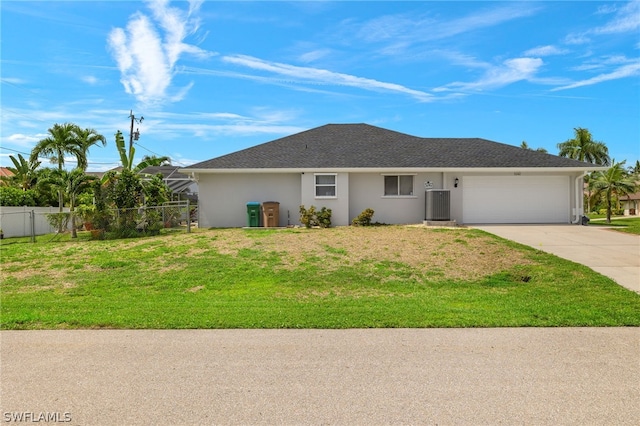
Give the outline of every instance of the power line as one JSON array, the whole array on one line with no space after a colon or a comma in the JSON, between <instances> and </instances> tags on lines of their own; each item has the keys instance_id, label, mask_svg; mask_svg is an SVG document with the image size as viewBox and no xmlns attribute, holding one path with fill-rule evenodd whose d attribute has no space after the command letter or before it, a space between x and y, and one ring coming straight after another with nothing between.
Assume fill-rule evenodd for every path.
<instances>
[{"instance_id":1,"label":"power line","mask_svg":"<svg viewBox=\"0 0 640 426\"><path fill-rule=\"evenodd\" d=\"M31 154L24 152L23 152L13 149L2 146L0 146L0 149L6 150L29 156Z\"/></svg>"},{"instance_id":2,"label":"power line","mask_svg":"<svg viewBox=\"0 0 640 426\"><path fill-rule=\"evenodd\" d=\"M137 138L140 134L137 130L130 134L130 139L137 145L151 153L156 156L161 157L163 156L141 145L137 142ZM8 109L3 106L3 111L6 111L22 117L46 123L47 121L41 119L26 115L20 113L12 109ZM0 144L0 149L2 149L10 151L29 156L31 154L2 146ZM132 114L128 117L132 118L132 123L136 122L140 123L144 118L136 119ZM176 163L177 165L186 166L186 165L178 161L174 161L168 154L167 156L170 159L172 163ZM27 90L3 80L2 83L10 85L23 90ZM109 163L91 162L91 164L99 164L103 165L116 164L120 162Z\"/></svg>"},{"instance_id":3,"label":"power line","mask_svg":"<svg viewBox=\"0 0 640 426\"><path fill-rule=\"evenodd\" d=\"M135 146L136 145L144 149L154 155L158 157L163 157L163 156L143 146L138 142L135 142ZM186 165L178 161L174 161L170 156L168 156L172 163L175 163L179 165L186 166Z\"/></svg>"}]
</instances>

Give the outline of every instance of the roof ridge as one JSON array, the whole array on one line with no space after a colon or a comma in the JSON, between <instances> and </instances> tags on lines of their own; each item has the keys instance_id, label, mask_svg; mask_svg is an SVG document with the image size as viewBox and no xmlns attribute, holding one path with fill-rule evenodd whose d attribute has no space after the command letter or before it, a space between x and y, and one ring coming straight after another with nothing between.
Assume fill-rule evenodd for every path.
<instances>
[{"instance_id":1,"label":"roof ridge","mask_svg":"<svg viewBox=\"0 0 640 426\"><path fill-rule=\"evenodd\" d=\"M587 167L592 165L551 154L528 150L516 146L477 137L459 138L432 138L417 136L365 123L330 123L286 136L192 165L187 168L230 169L281 169L302 168L306 169L357 168L541 168Z\"/></svg>"}]
</instances>

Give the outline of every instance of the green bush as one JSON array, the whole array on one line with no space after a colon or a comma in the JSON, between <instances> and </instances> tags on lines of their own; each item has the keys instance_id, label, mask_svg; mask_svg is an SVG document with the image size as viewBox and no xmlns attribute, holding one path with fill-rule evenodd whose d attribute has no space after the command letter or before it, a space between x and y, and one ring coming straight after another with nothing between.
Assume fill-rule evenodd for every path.
<instances>
[{"instance_id":1,"label":"green bush","mask_svg":"<svg viewBox=\"0 0 640 426\"><path fill-rule=\"evenodd\" d=\"M328 228L331 226L331 222L332 210L325 207L322 207L320 211L316 214L317 218L318 224L321 228Z\"/></svg>"},{"instance_id":2,"label":"green bush","mask_svg":"<svg viewBox=\"0 0 640 426\"><path fill-rule=\"evenodd\" d=\"M370 208L367 208L362 212L355 218L352 221L352 225L357 226L369 226L371 225L371 221L374 214L374 210Z\"/></svg>"},{"instance_id":3,"label":"green bush","mask_svg":"<svg viewBox=\"0 0 640 426\"><path fill-rule=\"evenodd\" d=\"M0 205L5 206L35 206L37 205L35 201L37 197L35 191L30 189L25 191L19 188L14 187L0 186Z\"/></svg>"},{"instance_id":4,"label":"green bush","mask_svg":"<svg viewBox=\"0 0 640 426\"><path fill-rule=\"evenodd\" d=\"M316 211L316 207L312 205L307 210L304 205L300 205L300 222L307 228L316 227L327 228L331 226L331 220L332 210L325 207L321 207L320 211Z\"/></svg>"},{"instance_id":5,"label":"green bush","mask_svg":"<svg viewBox=\"0 0 640 426\"><path fill-rule=\"evenodd\" d=\"M63 212L61 213L54 213L46 214L47 221L51 227L59 231L59 232L63 232L67 230L70 221L73 215L69 212Z\"/></svg>"},{"instance_id":6,"label":"green bush","mask_svg":"<svg viewBox=\"0 0 640 426\"><path fill-rule=\"evenodd\" d=\"M624 209L618 209L612 208L611 213L612 215L616 216L620 216L624 214ZM598 214L603 216L607 214L607 210L606 208L602 208L598 210Z\"/></svg>"}]
</instances>

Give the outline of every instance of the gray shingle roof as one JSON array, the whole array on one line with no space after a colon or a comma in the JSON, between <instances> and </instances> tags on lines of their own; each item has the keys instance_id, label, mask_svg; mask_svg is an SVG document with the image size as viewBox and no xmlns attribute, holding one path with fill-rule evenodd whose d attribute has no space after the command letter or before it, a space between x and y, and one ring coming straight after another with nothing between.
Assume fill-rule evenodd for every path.
<instances>
[{"instance_id":1,"label":"gray shingle roof","mask_svg":"<svg viewBox=\"0 0 640 426\"><path fill-rule=\"evenodd\" d=\"M590 164L479 138L421 138L365 124L329 124L189 166L185 169L251 169L292 168L311 169L342 168L460 168L523 167L594 167Z\"/></svg>"}]
</instances>

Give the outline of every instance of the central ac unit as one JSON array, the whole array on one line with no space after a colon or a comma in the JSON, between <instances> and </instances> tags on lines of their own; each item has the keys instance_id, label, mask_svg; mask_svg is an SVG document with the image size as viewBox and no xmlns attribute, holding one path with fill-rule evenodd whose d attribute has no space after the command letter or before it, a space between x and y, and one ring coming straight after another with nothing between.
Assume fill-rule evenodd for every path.
<instances>
[{"instance_id":1,"label":"central ac unit","mask_svg":"<svg viewBox=\"0 0 640 426\"><path fill-rule=\"evenodd\" d=\"M427 190L425 193L425 220L432 221L450 221L450 190Z\"/></svg>"}]
</instances>

